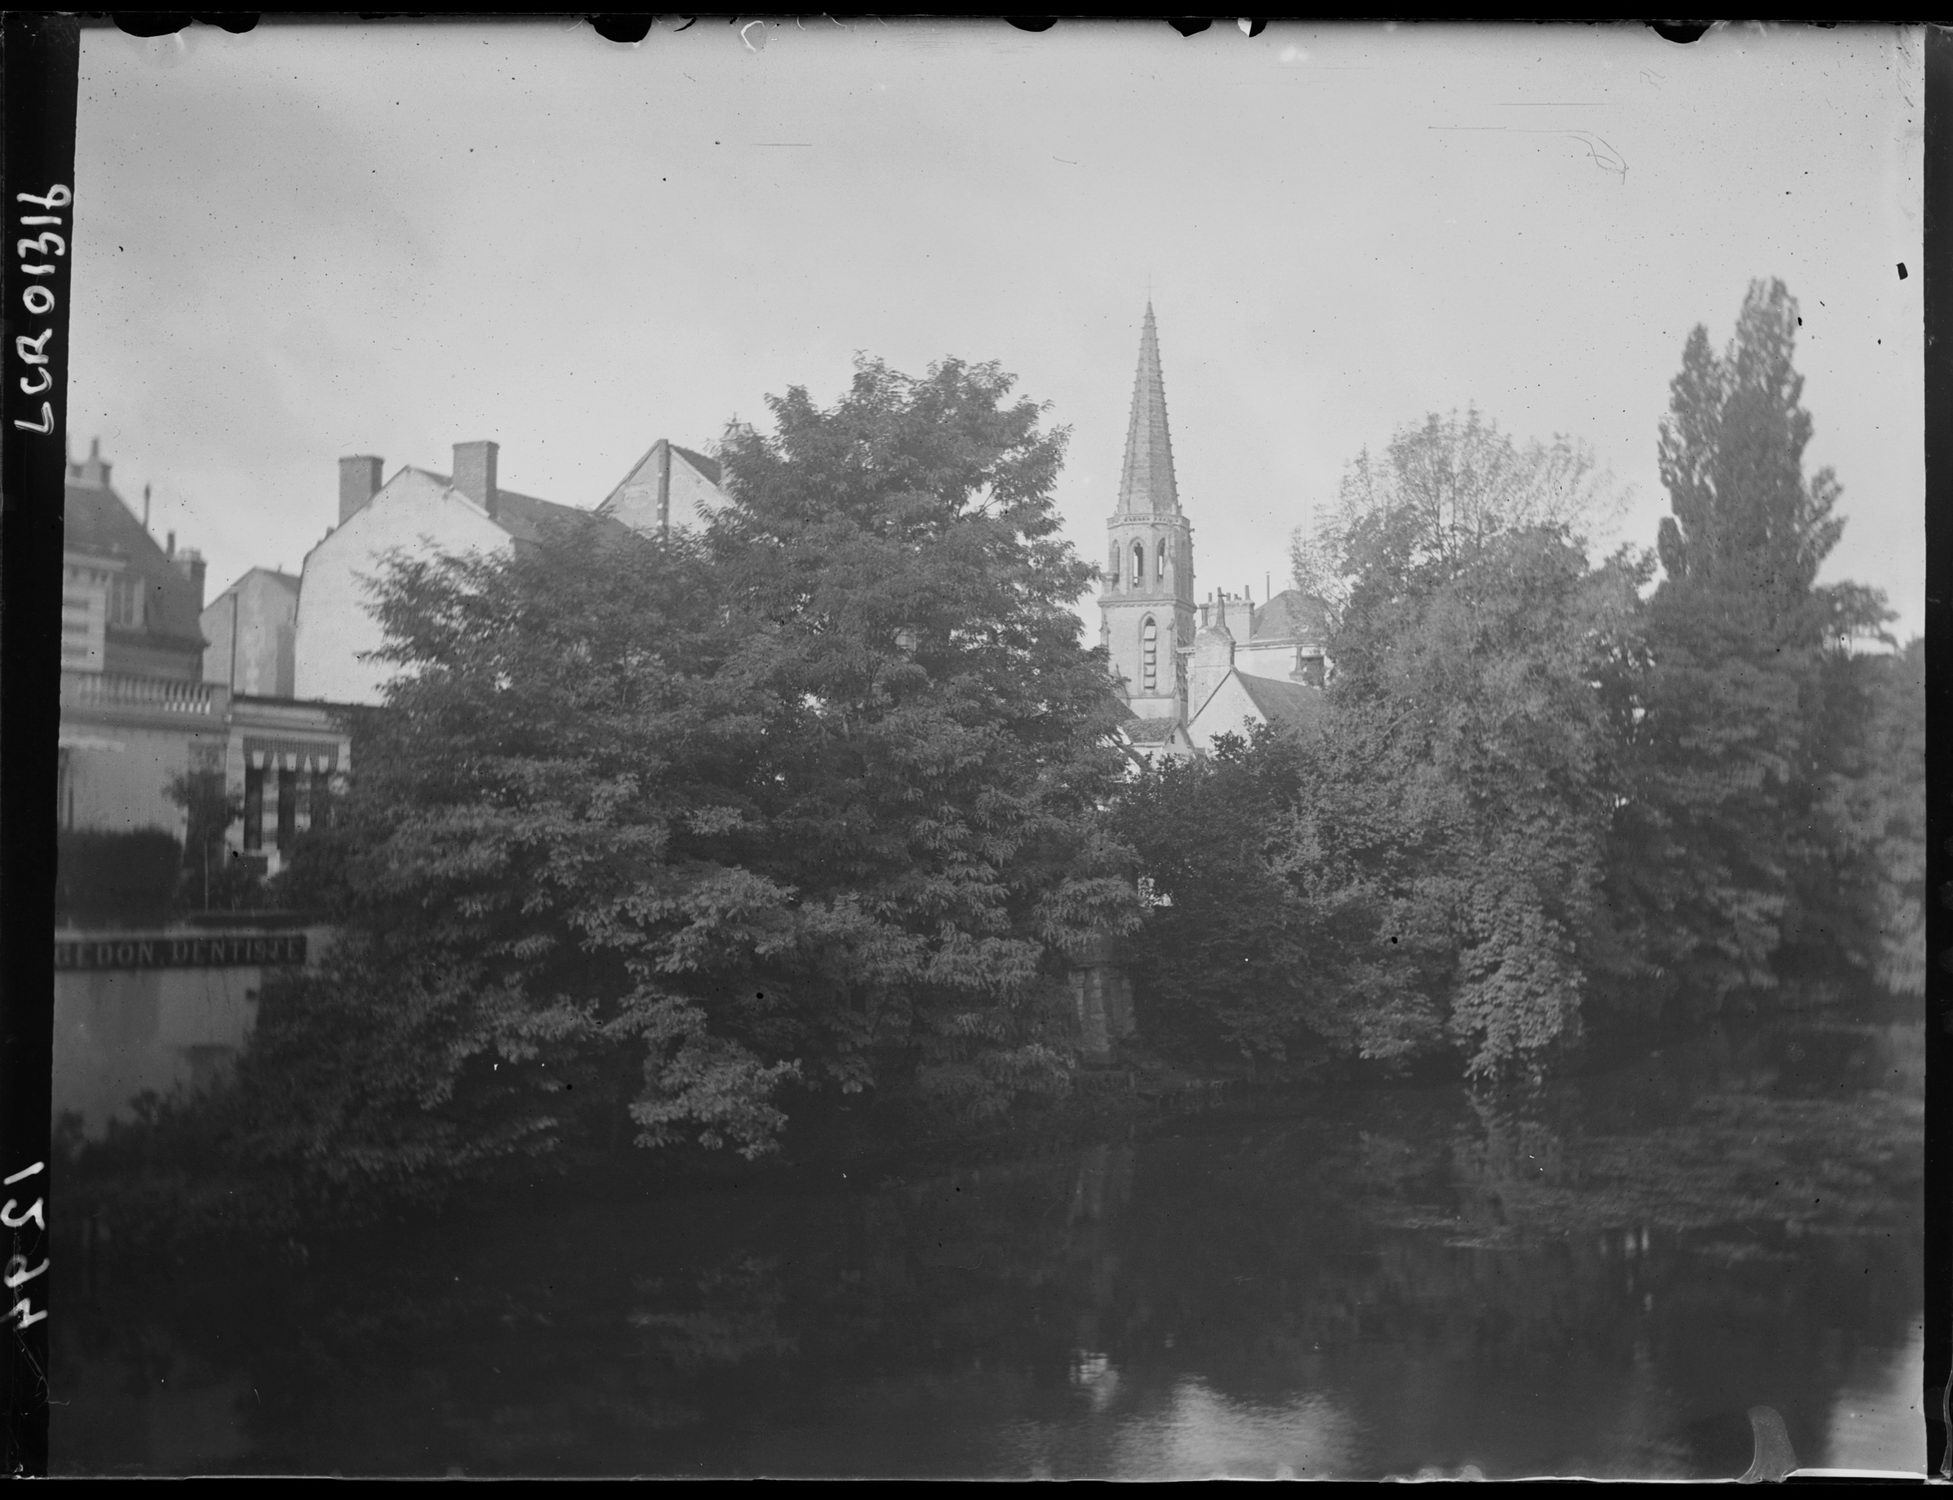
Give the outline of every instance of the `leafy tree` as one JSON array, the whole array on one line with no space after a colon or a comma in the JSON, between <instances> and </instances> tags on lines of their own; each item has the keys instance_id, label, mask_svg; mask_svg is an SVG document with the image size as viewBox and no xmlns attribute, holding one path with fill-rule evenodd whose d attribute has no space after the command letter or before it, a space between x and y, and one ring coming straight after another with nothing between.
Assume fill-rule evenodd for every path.
<instances>
[{"instance_id":1,"label":"leafy tree","mask_svg":"<svg viewBox=\"0 0 1953 1500\"><path fill-rule=\"evenodd\" d=\"M1353 724L1333 720L1319 735L1267 723L1218 740L1211 758L1190 763L1163 762L1141 773L1118 803L1114 825L1162 901L1128 947L1143 1035L1150 1046L1193 1061L1304 1064L1320 1056L1399 1062L1442 1042L1442 1017L1429 994L1441 980L1447 945L1421 856L1437 843L1450 806L1431 777L1407 786L1370 773L1371 744Z\"/></svg>"},{"instance_id":2,"label":"leafy tree","mask_svg":"<svg viewBox=\"0 0 1953 1500\"><path fill-rule=\"evenodd\" d=\"M256 905L258 883L255 875L233 867L224 838L229 828L243 817L243 797L228 787L222 766L201 766L173 778L166 788L166 796L186 814L178 902L206 910Z\"/></svg>"},{"instance_id":3,"label":"leafy tree","mask_svg":"<svg viewBox=\"0 0 1953 1500\"><path fill-rule=\"evenodd\" d=\"M1636 650L1637 589L1649 565L1625 554L1590 569L1581 529L1607 516L1615 496L1589 455L1570 441L1519 446L1474 411L1402 430L1379 460L1362 455L1298 552L1298 584L1330 598L1336 616L1328 648L1337 665L1321 735L1291 748L1264 734L1209 769L1159 773L1139 785L1124 833L1175 904L1149 924L1147 974L1140 985L1185 1008L1203 1008L1193 956L1252 981L1203 1006L1232 1042L1274 1052L1300 1031L1360 1057L1395 1058L1455 1046L1474 1076L1535 1067L1579 1037L1588 970L1620 962L1602 894L1606 837L1621 778L1616 754ZM1171 858L1171 838L1213 830L1191 864Z\"/></svg>"},{"instance_id":4,"label":"leafy tree","mask_svg":"<svg viewBox=\"0 0 1953 1500\"><path fill-rule=\"evenodd\" d=\"M1621 944L1603 900L1606 834L1619 793L1618 747L1638 653L1637 592L1649 565L1624 552L1591 569L1585 536L1618 512L1618 496L1586 450L1566 439L1520 446L1472 411L1401 431L1380 462L1360 457L1345 480L1337 508L1317 519L1316 536L1343 585L1343 606L1329 646L1339 672L1331 694L1341 724L1369 747L1355 773L1425 802L1435 847L1419 855L1420 900L1441 916L1443 969L1430 991L1474 1076L1533 1066L1579 1038L1589 975L1619 965Z\"/></svg>"},{"instance_id":5,"label":"leafy tree","mask_svg":"<svg viewBox=\"0 0 1953 1500\"><path fill-rule=\"evenodd\" d=\"M1636 592L1646 565L1623 555L1590 570L1583 549L1561 527L1538 527L1489 537L1443 572L1427 572L1396 591L1374 577L1358 588L1348 621L1331 643L1341 673L1333 691L1345 719L1360 722L1375 748L1359 770L1445 809L1433 822L1439 845L1418 860L1423 897L1444 914L1450 967L1439 988L1450 1036L1464 1048L1473 1075L1531 1067L1580 1038L1589 977L1619 965L1621 944L1604 898L1606 842L1623 775L1618 756L1624 683L1638 649Z\"/></svg>"},{"instance_id":6,"label":"leafy tree","mask_svg":"<svg viewBox=\"0 0 1953 1500\"><path fill-rule=\"evenodd\" d=\"M1096 815L1119 771L1102 658L1083 649L1073 603L1091 583L1093 570L1062 541L1050 496L1067 434L1040 431L1037 405L1007 400L1013 381L995 366L945 362L917 380L863 359L847 396L824 411L799 387L772 401L773 435L735 426L720 456L734 496L707 536L730 609L746 624L728 669L762 700L765 775L751 782L746 827L736 835L743 869L797 895L797 944L754 970L781 1004L770 1014L810 1029L820 1073L846 1087L908 1076L921 1091L975 1114L995 1111L1016 1091L1061 1085L1061 1058L1040 1016L1054 999L1064 953L1135 918L1118 851L1102 845Z\"/></svg>"},{"instance_id":7,"label":"leafy tree","mask_svg":"<svg viewBox=\"0 0 1953 1500\"><path fill-rule=\"evenodd\" d=\"M1821 806L1831 852L1829 906L1807 897L1810 910L1836 909L1841 887L1852 900L1855 925L1841 936L1854 939L1850 955L1886 988L1897 993L1923 994L1925 977L1925 810L1925 682L1923 642L1916 637L1903 651L1892 655L1834 653L1826 663L1832 676L1848 678L1826 694L1827 705L1835 707L1836 722L1826 726L1830 738L1844 746L1835 758L1844 768L1827 779Z\"/></svg>"},{"instance_id":8,"label":"leafy tree","mask_svg":"<svg viewBox=\"0 0 1953 1500\"><path fill-rule=\"evenodd\" d=\"M594 519L554 528L510 556L394 560L378 599L388 661L403 669L362 738L332 857L313 876L336 895L349 929L323 975L267 997L246 1079L286 1102L263 1136L272 1158L321 1162L344 1188L454 1174L509 1154L610 1137L628 1120L639 1144L729 1144L752 1156L776 1143L789 1085L919 1098L967 1117L1000 1111L1021 1094L1065 1087L1069 1054L1054 1018L1067 946L1130 918L1131 894L1094 822L1115 773L1103 672L1068 606L1090 575L1058 538L1049 492L1063 445L995 367L947 363L916 381L865 360L841 404L822 411L798 388L773 402L776 432L731 431L722 458L732 502L700 538L647 539Z\"/></svg>"},{"instance_id":9,"label":"leafy tree","mask_svg":"<svg viewBox=\"0 0 1953 1500\"><path fill-rule=\"evenodd\" d=\"M1519 445L1473 407L1463 417L1431 415L1398 431L1380 456L1363 450L1345 471L1335 502L1318 509L1311 527L1298 527L1291 538L1291 565L1296 587L1323 600L1338 620L1359 581L1379 574L1400 578L1417 566L1442 571L1497 536L1536 527L1561 528L1584 537L1619 515L1623 498L1596 467L1592 454L1568 437Z\"/></svg>"},{"instance_id":10,"label":"leafy tree","mask_svg":"<svg viewBox=\"0 0 1953 1500\"><path fill-rule=\"evenodd\" d=\"M1648 606L1647 643L1651 658L1635 732L1636 788L1622 813L1614 862L1621 905L1639 924L1656 989L1709 1005L1775 987L1785 954L1805 955L1814 933L1847 934L1860 924L1852 905L1863 880L1840 877L1835 819L1827 815L1827 786L1850 774L1848 738L1825 730L1852 716L1837 694L1851 692L1852 673L1826 664L1854 635L1875 634L1888 615L1878 594L1855 585L1819 586L1815 578L1844 524L1833 512L1841 490L1828 468L1806 478L1802 458L1813 428L1793 364L1797 306L1781 282L1753 283L1726 353L1716 355L1702 326L1690 333L1662 432L1659 459L1673 514L1662 522L1658 549L1666 576Z\"/></svg>"}]
</instances>

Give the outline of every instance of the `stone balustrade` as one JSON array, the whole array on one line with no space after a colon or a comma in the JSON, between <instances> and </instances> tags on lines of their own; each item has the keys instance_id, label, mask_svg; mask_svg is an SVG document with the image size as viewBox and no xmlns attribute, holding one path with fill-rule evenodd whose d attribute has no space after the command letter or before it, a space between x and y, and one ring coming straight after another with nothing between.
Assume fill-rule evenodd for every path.
<instances>
[{"instance_id":1,"label":"stone balustrade","mask_svg":"<svg viewBox=\"0 0 1953 1500\"><path fill-rule=\"evenodd\" d=\"M64 708L103 710L126 709L185 716L209 716L221 709L218 692L211 684L196 681L62 670L61 703Z\"/></svg>"}]
</instances>

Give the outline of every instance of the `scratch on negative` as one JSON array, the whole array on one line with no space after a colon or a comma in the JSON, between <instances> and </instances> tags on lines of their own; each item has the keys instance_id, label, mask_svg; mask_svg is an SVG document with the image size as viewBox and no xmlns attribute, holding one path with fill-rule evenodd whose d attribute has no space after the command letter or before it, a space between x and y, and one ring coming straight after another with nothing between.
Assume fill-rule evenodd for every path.
<instances>
[{"instance_id":1,"label":"scratch on negative","mask_svg":"<svg viewBox=\"0 0 1953 1500\"><path fill-rule=\"evenodd\" d=\"M1619 152L1602 138L1587 131L1494 125L1482 126L1461 126L1433 125L1426 128L1433 130L1465 130L1516 133L1551 134L1571 138L1585 146L1594 164L1603 170L1614 173L1624 181L1627 173L1627 164Z\"/></svg>"}]
</instances>

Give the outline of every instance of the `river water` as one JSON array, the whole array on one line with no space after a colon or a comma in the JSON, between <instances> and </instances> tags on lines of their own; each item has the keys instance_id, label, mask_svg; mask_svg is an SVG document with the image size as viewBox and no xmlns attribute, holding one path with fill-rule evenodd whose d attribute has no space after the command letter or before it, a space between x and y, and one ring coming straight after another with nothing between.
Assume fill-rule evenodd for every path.
<instances>
[{"instance_id":1,"label":"river water","mask_svg":"<svg viewBox=\"0 0 1953 1500\"><path fill-rule=\"evenodd\" d=\"M293 1264L187 1266L139 1281L57 1267L51 1446L57 1472L1064 1477L1535 1475L1734 1478L1751 1460L1750 1406L1774 1407L1803 1466L1924 1469L1921 1222L1924 1044L1916 1013L1881 1011L1723 1030L1527 1100L1473 1101L1456 1089L1339 1091L1120 1128L1113 1138L959 1168L812 1169L559 1211L486 1210Z\"/></svg>"}]
</instances>

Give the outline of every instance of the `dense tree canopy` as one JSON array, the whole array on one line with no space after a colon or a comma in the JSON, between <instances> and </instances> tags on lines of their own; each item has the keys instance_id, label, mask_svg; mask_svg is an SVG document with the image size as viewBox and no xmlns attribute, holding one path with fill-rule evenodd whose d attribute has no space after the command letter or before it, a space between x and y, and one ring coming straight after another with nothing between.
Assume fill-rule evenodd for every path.
<instances>
[{"instance_id":1,"label":"dense tree canopy","mask_svg":"<svg viewBox=\"0 0 1953 1500\"><path fill-rule=\"evenodd\" d=\"M256 1037L206 1133L326 1202L374 1187L451 1182L475 1167L573 1142L772 1149L792 1112L847 1094L969 1123L1066 1090L1073 1066L1064 993L1068 957L1114 933L1133 977L1145 1048L1192 1066L1443 1059L1473 1080L1538 1076L1585 1036L1757 1000L1787 979L1924 985L1923 651L1868 652L1890 614L1873 590L1817 580L1840 531L1836 478L1802 471L1812 426L1793 361L1797 308L1780 283L1756 284L1725 354L1690 335L1658 443L1671 509L1651 554L1590 555L1620 497L1578 442L1516 443L1477 412L1430 417L1356 460L1293 554L1297 585L1325 601L1332 668L1319 717L1223 738L1210 758L1127 774L1112 737L1122 710L1073 610L1093 574L1062 540L1050 496L1066 440L995 366L947 362L914 379L866 358L831 408L797 387L772 400L770 428L729 427L720 454L728 502L699 533L652 539L589 516L502 557L396 558L376 598L397 680L359 730L353 785L282 878L285 898L332 908L345 932L321 972L267 987Z\"/></svg>"},{"instance_id":2,"label":"dense tree canopy","mask_svg":"<svg viewBox=\"0 0 1953 1500\"><path fill-rule=\"evenodd\" d=\"M1878 876L1843 846L1841 790L1864 758L1854 746L1865 721L1849 704L1863 672L1842 660L1852 636L1876 635L1889 614L1879 596L1857 585L1817 585L1818 570L1843 530L1834 510L1841 489L1828 469L1806 478L1802 458L1813 428L1794 366L1797 305L1780 281L1752 285L1726 353L1716 355L1702 326L1690 333L1661 432L1660 461L1673 513L1662 522L1658 547L1666 576L1648 604L1645 632L1650 659L1633 736L1634 790L1621 818L1614 853L1617 900L1638 926L1651 991L1699 1007L1775 989L1785 968L1848 956Z\"/></svg>"},{"instance_id":3,"label":"dense tree canopy","mask_svg":"<svg viewBox=\"0 0 1953 1500\"><path fill-rule=\"evenodd\" d=\"M1644 567L1625 555L1590 569L1578 527L1603 513L1613 495L1587 455L1571 442L1519 447L1476 413L1430 420L1398 434L1381 460L1359 458L1298 556L1298 585L1330 596L1336 612L1328 650L1337 665L1320 734L1301 739L1264 732L1209 767L1157 772L1139 785L1121 830L1172 903L1150 922L1141 988L1161 1008L1202 1008L1237 1047L1279 1055L1301 1034L1344 1054L1393 1059L1455 1045L1476 1075L1529 1067L1577 1037L1588 970L1613 960L1617 942L1600 897L1607 829L1618 794L1617 722L1626 710L1623 676L1635 657L1633 614ZM1203 992L1195 954L1210 971L1248 980Z\"/></svg>"},{"instance_id":4,"label":"dense tree canopy","mask_svg":"<svg viewBox=\"0 0 1953 1500\"><path fill-rule=\"evenodd\" d=\"M1070 1055L1057 1008L1067 950L1133 918L1131 888L1094 820L1118 770L1106 733L1114 707L1070 605L1090 576L1058 537L1049 492L1064 445L994 367L945 363L917 381L864 360L845 399L823 410L798 388L773 402L774 432L733 429L721 457L731 503L698 538L648 539L596 518L558 528L511 556L396 559L378 598L388 661L402 670L364 736L354 789L339 818L346 937L327 973L268 1004L252 1068L291 1100L270 1129L274 1153L356 1163L339 1170L408 1175L615 1131L627 1112L643 1145L686 1140L764 1152L782 1128L782 1088L875 1090L976 1116L1066 1085Z\"/></svg>"}]
</instances>

